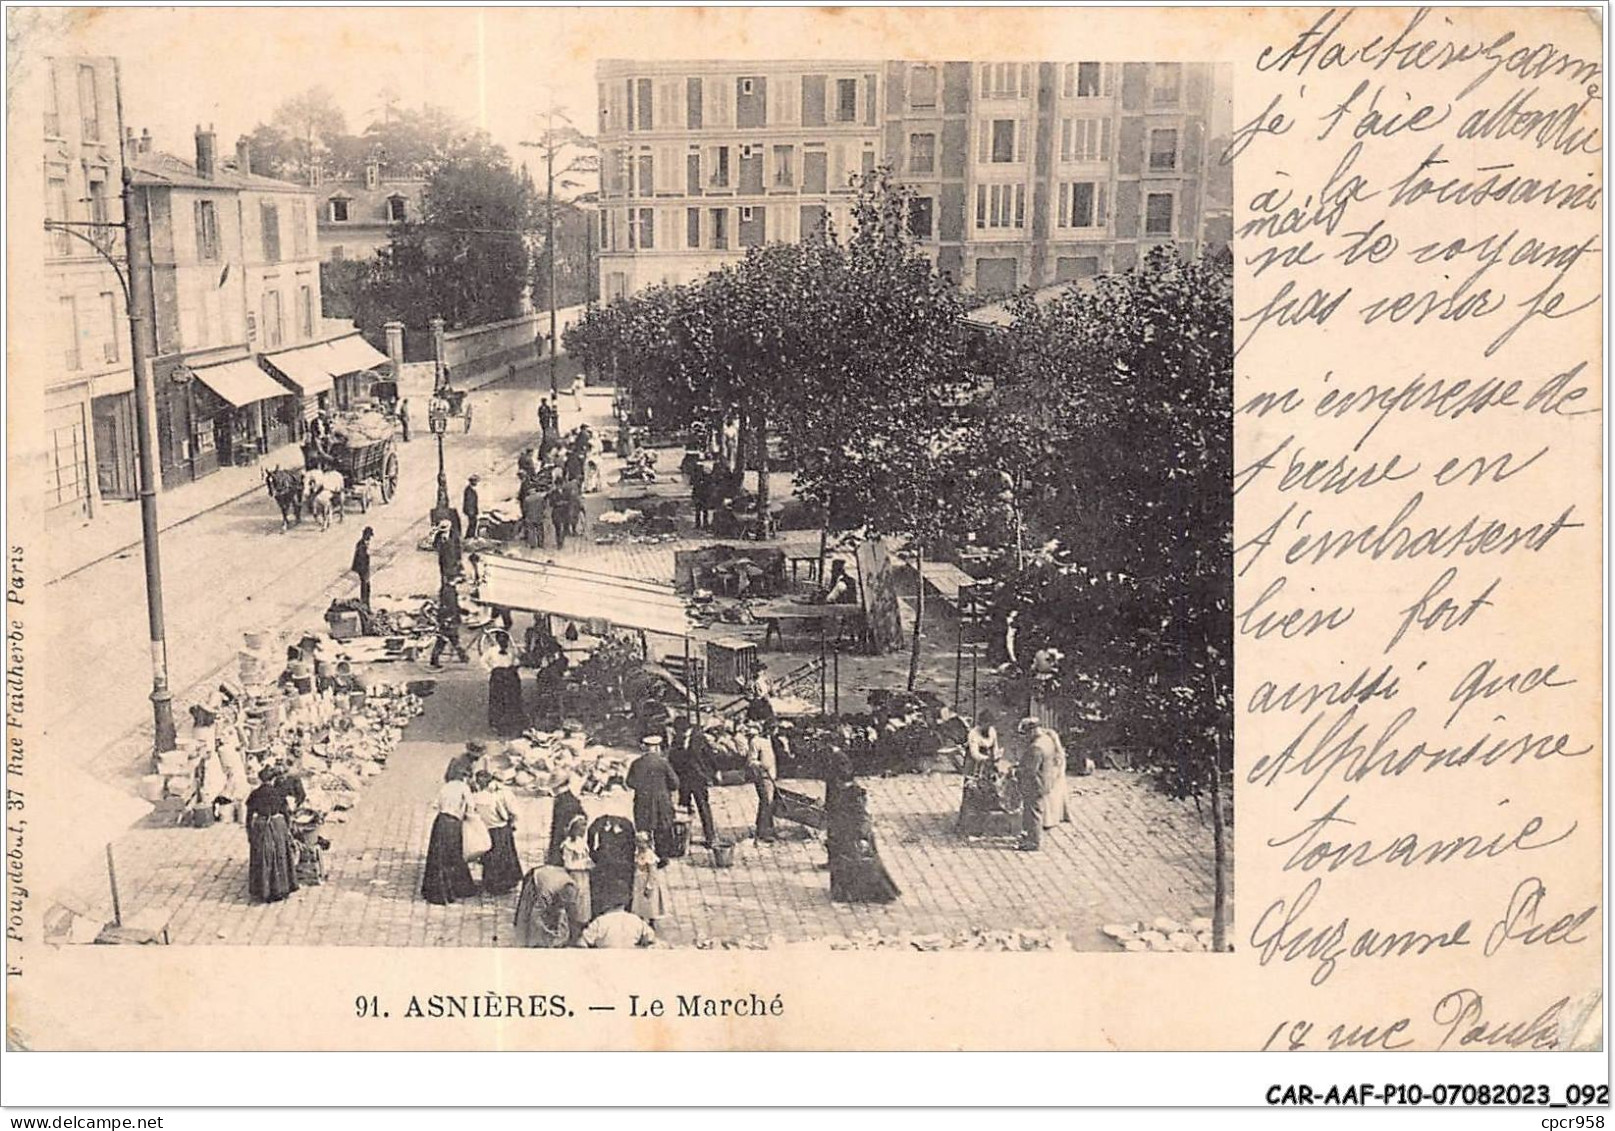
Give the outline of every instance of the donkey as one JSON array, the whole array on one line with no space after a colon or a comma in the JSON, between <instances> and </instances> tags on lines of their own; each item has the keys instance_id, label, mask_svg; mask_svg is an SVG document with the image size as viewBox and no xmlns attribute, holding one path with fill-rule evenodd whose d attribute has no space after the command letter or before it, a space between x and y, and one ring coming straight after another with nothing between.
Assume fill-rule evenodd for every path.
<instances>
[{"instance_id":1,"label":"donkey","mask_svg":"<svg viewBox=\"0 0 1615 1131\"><path fill-rule=\"evenodd\" d=\"M285 533L293 523L301 525L305 474L299 469L282 469L277 467L265 471L264 476L267 491L280 508L282 521L281 532Z\"/></svg>"}]
</instances>

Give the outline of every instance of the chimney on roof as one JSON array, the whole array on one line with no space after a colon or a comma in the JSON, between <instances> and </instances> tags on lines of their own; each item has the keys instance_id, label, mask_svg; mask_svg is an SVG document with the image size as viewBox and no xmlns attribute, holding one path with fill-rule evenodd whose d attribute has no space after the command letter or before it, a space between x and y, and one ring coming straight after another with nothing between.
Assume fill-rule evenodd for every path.
<instances>
[{"instance_id":1,"label":"chimney on roof","mask_svg":"<svg viewBox=\"0 0 1615 1131\"><path fill-rule=\"evenodd\" d=\"M198 176L207 179L214 179L217 169L216 158L216 136L211 126L205 131L199 124L195 132L196 171Z\"/></svg>"},{"instance_id":2,"label":"chimney on roof","mask_svg":"<svg viewBox=\"0 0 1615 1131\"><path fill-rule=\"evenodd\" d=\"M236 154L237 172L244 176L252 174L250 144L247 138L243 137L236 143Z\"/></svg>"},{"instance_id":3,"label":"chimney on roof","mask_svg":"<svg viewBox=\"0 0 1615 1131\"><path fill-rule=\"evenodd\" d=\"M372 149L367 158L365 169L365 183L367 189L374 190L379 186L381 162L380 149Z\"/></svg>"},{"instance_id":4,"label":"chimney on roof","mask_svg":"<svg viewBox=\"0 0 1615 1131\"><path fill-rule=\"evenodd\" d=\"M152 136L148 127L142 127L142 131L139 143L138 153L145 154L150 153L152 145Z\"/></svg>"}]
</instances>

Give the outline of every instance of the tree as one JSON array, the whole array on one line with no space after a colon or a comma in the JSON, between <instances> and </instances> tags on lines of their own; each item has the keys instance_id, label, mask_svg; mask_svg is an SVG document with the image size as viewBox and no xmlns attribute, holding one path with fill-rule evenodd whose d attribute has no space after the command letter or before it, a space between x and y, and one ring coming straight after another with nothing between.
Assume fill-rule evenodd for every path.
<instances>
[{"instance_id":1,"label":"tree","mask_svg":"<svg viewBox=\"0 0 1615 1131\"><path fill-rule=\"evenodd\" d=\"M517 316L529 265L526 231L531 201L502 149L479 136L462 141L432 173L423 192L423 217L435 310L453 326L472 325Z\"/></svg>"},{"instance_id":2,"label":"tree","mask_svg":"<svg viewBox=\"0 0 1615 1131\"><path fill-rule=\"evenodd\" d=\"M298 176L301 171L299 153L295 141L285 131L274 125L261 123L242 139L247 143L251 154L252 171L256 174L277 179L288 179Z\"/></svg>"},{"instance_id":3,"label":"tree","mask_svg":"<svg viewBox=\"0 0 1615 1131\"><path fill-rule=\"evenodd\" d=\"M272 114L270 124L278 128L293 142L297 161L297 172L306 180L329 147L330 141L346 133L346 119L333 94L325 86L315 86L283 102Z\"/></svg>"},{"instance_id":4,"label":"tree","mask_svg":"<svg viewBox=\"0 0 1615 1131\"><path fill-rule=\"evenodd\" d=\"M557 245L558 222L556 189L571 191L583 187L582 174L599 173L596 140L576 127L565 108L555 103L553 87L548 104L542 115L544 125L536 139L522 142L523 146L537 150L544 163L545 191L542 200L544 240L542 259L546 273L542 287L535 284L534 291L545 293L550 314L549 340L550 350L549 380L551 393L556 392L559 337L557 320L558 276L561 253Z\"/></svg>"},{"instance_id":5,"label":"tree","mask_svg":"<svg viewBox=\"0 0 1615 1131\"><path fill-rule=\"evenodd\" d=\"M1073 289L1043 306L1025 296L1015 303L1004 372L994 394L1000 416L1038 402L1049 441L1062 458L1042 466L1020 486L1018 502L1035 537L1048 539L1047 548L1008 579L996 601L1000 621L1015 613L1021 656L1051 646L1064 656L1048 688L1110 744L1134 747L1167 790L1179 797L1211 795L1219 892L1227 864L1221 805L1225 775L1231 773L1232 555L1232 263L1225 254L1187 262L1159 248L1135 271L1101 278L1088 290Z\"/></svg>"}]
</instances>

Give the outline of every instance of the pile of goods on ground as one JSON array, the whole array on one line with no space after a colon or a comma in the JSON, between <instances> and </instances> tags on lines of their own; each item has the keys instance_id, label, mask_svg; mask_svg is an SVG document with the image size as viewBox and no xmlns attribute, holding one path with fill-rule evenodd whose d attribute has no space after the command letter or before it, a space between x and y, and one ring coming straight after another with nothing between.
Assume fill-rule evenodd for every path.
<instances>
[{"instance_id":1,"label":"pile of goods on ground","mask_svg":"<svg viewBox=\"0 0 1615 1131\"><path fill-rule=\"evenodd\" d=\"M329 642L309 634L297 644L308 674L304 690L282 676L287 669L286 646L263 633L247 633L245 646L238 655L236 678L223 681L188 710L191 726L173 751L156 756L152 771L137 786L141 796L185 823L202 828L218 820L242 821L244 803L266 765L279 765L302 783L306 799L293 821L312 828L328 820L339 823L356 803L362 781L380 772L408 724L423 711L422 699L407 686L378 682L349 673L339 675Z\"/></svg>"},{"instance_id":2,"label":"pile of goods on ground","mask_svg":"<svg viewBox=\"0 0 1615 1131\"><path fill-rule=\"evenodd\" d=\"M624 785L628 766L635 755L624 750L589 744L587 737L578 730L544 731L530 730L489 755L487 766L494 777L508 785L542 796L554 795L573 775L582 780L581 794L604 795L612 789Z\"/></svg>"},{"instance_id":3,"label":"pile of goods on ground","mask_svg":"<svg viewBox=\"0 0 1615 1131\"><path fill-rule=\"evenodd\" d=\"M1138 921L1128 924L1106 924L1101 931L1121 949L1132 952L1209 952L1212 948L1212 921L1208 918L1200 917L1183 924L1169 917L1161 916L1149 922Z\"/></svg>"}]
</instances>

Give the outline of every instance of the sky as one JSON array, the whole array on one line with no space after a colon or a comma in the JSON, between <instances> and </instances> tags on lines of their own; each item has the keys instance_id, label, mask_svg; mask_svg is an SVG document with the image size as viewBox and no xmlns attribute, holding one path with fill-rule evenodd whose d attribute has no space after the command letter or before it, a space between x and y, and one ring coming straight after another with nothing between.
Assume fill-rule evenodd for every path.
<instances>
[{"instance_id":1,"label":"sky","mask_svg":"<svg viewBox=\"0 0 1615 1131\"><path fill-rule=\"evenodd\" d=\"M223 153L286 99L316 84L328 87L344 110L349 130L359 133L380 108L382 90L394 90L403 106L438 105L485 129L519 161L521 141L536 135L541 112L551 99L569 110L576 125L592 134L596 125L595 61L600 58L979 58L985 28L965 17L949 24L920 9L706 9L370 7L366 8L259 7L235 8L10 9L12 71L24 71L30 61L52 53L109 54L121 59L125 124L152 130L158 148L186 158L194 152L193 131L198 124L213 124ZM1106 50L1091 22L1049 10L999 9L986 16L998 42L1037 44L1040 58L1125 57L1126 35ZM1158 11L1129 13L1128 27L1161 20L1168 42L1184 38L1184 26ZM1226 132L1231 110L1225 104L1214 113L1213 134Z\"/></svg>"}]
</instances>

